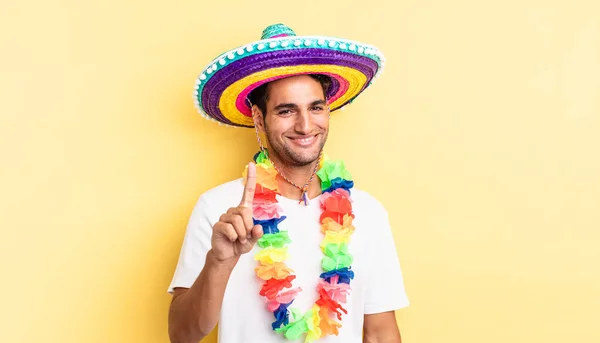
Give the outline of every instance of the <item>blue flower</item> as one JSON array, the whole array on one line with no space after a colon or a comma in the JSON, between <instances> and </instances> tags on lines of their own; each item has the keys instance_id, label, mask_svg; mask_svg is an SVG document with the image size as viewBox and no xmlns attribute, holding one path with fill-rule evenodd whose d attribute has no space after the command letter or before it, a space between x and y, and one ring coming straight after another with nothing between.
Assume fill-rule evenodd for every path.
<instances>
[{"instance_id":1,"label":"blue flower","mask_svg":"<svg viewBox=\"0 0 600 343\"><path fill-rule=\"evenodd\" d=\"M353 180L348 180L340 178L336 178L330 181L331 185L331 186L322 192L331 192L339 188L342 188L350 192L350 189L353 188L354 184Z\"/></svg>"},{"instance_id":2,"label":"blue flower","mask_svg":"<svg viewBox=\"0 0 600 343\"><path fill-rule=\"evenodd\" d=\"M288 308L291 304L292 302L285 304L280 304L279 309L275 310L274 315L276 319L272 324L273 331L274 330L278 328L279 328L283 325L284 326L288 324L289 323L289 319Z\"/></svg>"},{"instance_id":3,"label":"blue flower","mask_svg":"<svg viewBox=\"0 0 600 343\"><path fill-rule=\"evenodd\" d=\"M320 277L327 282L330 282L330 279L334 276L338 275L339 276L338 281L338 283L341 283L350 284L350 280L354 278L354 272L348 268L342 268L334 270L333 270L321 274Z\"/></svg>"},{"instance_id":4,"label":"blue flower","mask_svg":"<svg viewBox=\"0 0 600 343\"><path fill-rule=\"evenodd\" d=\"M263 233L266 234L279 233L278 224L286 218L285 216L281 216L283 217L264 220L260 220L254 219L254 225L261 225L263 229Z\"/></svg>"}]
</instances>

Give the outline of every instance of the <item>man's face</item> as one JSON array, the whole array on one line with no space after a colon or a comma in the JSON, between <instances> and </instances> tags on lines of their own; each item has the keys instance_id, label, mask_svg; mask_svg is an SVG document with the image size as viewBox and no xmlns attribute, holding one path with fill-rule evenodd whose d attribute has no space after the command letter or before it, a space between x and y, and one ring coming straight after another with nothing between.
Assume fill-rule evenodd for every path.
<instances>
[{"instance_id":1,"label":"man's face","mask_svg":"<svg viewBox=\"0 0 600 343\"><path fill-rule=\"evenodd\" d=\"M316 80L306 75L301 75L278 80L271 83L268 89L269 95L266 107L267 112L265 118L264 128L272 153L275 153L282 163L295 166L305 166L317 160L327 138L329 123L329 111L321 84Z\"/></svg>"}]
</instances>

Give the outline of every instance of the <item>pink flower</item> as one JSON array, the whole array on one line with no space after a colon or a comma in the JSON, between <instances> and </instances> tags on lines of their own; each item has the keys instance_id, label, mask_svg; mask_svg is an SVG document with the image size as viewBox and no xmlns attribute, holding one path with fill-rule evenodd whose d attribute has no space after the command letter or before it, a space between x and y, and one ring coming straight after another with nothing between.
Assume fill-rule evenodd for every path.
<instances>
[{"instance_id":1,"label":"pink flower","mask_svg":"<svg viewBox=\"0 0 600 343\"><path fill-rule=\"evenodd\" d=\"M321 289L325 291L330 298L335 301L341 303L346 303L347 296L351 289L349 284L342 283L338 283L338 276L336 275L330 279L331 282L329 283L323 280L320 281L317 287L317 291L321 290Z\"/></svg>"},{"instance_id":2,"label":"pink flower","mask_svg":"<svg viewBox=\"0 0 600 343\"><path fill-rule=\"evenodd\" d=\"M282 211L278 204L273 202L268 201L264 201L261 199L255 199L253 205L253 217L258 220L266 220L274 218L280 218L281 216L280 214Z\"/></svg>"},{"instance_id":3,"label":"pink flower","mask_svg":"<svg viewBox=\"0 0 600 343\"><path fill-rule=\"evenodd\" d=\"M267 307L270 312L274 312L278 309L281 304L287 304L293 301L297 294L301 291L300 287L293 289L283 292L276 296L275 300L271 300L267 302Z\"/></svg>"}]
</instances>

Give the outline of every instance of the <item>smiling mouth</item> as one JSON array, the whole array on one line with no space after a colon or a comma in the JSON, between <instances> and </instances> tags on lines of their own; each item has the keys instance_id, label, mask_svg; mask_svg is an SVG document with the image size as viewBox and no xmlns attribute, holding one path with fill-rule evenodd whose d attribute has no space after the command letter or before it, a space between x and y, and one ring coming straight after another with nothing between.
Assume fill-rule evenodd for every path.
<instances>
[{"instance_id":1,"label":"smiling mouth","mask_svg":"<svg viewBox=\"0 0 600 343\"><path fill-rule=\"evenodd\" d=\"M311 146L315 141L316 143L317 137L319 135L312 135L314 136L296 137L288 137L293 143L297 145L302 147L306 147Z\"/></svg>"}]
</instances>

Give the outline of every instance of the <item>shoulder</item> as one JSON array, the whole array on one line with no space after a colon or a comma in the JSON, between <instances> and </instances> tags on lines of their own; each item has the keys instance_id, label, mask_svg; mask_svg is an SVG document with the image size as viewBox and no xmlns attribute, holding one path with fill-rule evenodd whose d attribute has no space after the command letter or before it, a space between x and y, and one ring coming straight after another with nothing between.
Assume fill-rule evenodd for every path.
<instances>
[{"instance_id":1,"label":"shoulder","mask_svg":"<svg viewBox=\"0 0 600 343\"><path fill-rule=\"evenodd\" d=\"M200 196L206 200L219 201L221 199L239 196L241 200L241 198L244 187L242 177L222 184L208 190Z\"/></svg>"},{"instance_id":2,"label":"shoulder","mask_svg":"<svg viewBox=\"0 0 600 343\"><path fill-rule=\"evenodd\" d=\"M242 197L242 193L244 188L243 179L239 178L222 184L206 191L202 194L200 196L196 206L198 208L202 208L204 212L215 212L219 214L223 213L231 207L238 205Z\"/></svg>"}]
</instances>

